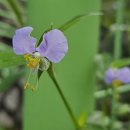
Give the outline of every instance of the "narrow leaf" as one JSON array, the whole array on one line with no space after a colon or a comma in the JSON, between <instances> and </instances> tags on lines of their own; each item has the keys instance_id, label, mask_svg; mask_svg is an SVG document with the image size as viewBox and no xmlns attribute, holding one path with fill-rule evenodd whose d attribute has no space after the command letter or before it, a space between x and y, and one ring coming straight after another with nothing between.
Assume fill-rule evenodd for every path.
<instances>
[{"instance_id":1,"label":"narrow leaf","mask_svg":"<svg viewBox=\"0 0 130 130\"><path fill-rule=\"evenodd\" d=\"M95 92L95 96L94 94L95 98L97 98L98 99L108 97L106 96L111 96L113 92L111 88L110 88L106 90L102 90ZM125 84L127 85L123 85L118 88L116 88L116 90L117 92L123 94L121 93L125 93L129 91L130 91L130 84Z\"/></svg>"},{"instance_id":2,"label":"narrow leaf","mask_svg":"<svg viewBox=\"0 0 130 130\"><path fill-rule=\"evenodd\" d=\"M0 4L4 5L5 7L9 5L8 4L6 0L0 0Z\"/></svg>"},{"instance_id":3,"label":"narrow leaf","mask_svg":"<svg viewBox=\"0 0 130 130\"><path fill-rule=\"evenodd\" d=\"M12 48L9 46L2 42L0 42L0 52L3 51L7 51L5 50L11 51Z\"/></svg>"},{"instance_id":4,"label":"narrow leaf","mask_svg":"<svg viewBox=\"0 0 130 130\"><path fill-rule=\"evenodd\" d=\"M24 60L23 56L20 56L16 55L12 52L0 52L0 69L14 66L23 65L26 63L25 58Z\"/></svg>"},{"instance_id":5,"label":"narrow leaf","mask_svg":"<svg viewBox=\"0 0 130 130\"><path fill-rule=\"evenodd\" d=\"M38 70L38 80L39 80L43 72L44 71Z\"/></svg>"},{"instance_id":6,"label":"narrow leaf","mask_svg":"<svg viewBox=\"0 0 130 130\"><path fill-rule=\"evenodd\" d=\"M68 29L73 25L75 24L84 18L90 16L102 15L102 13L89 13L85 14L79 15L71 19L65 23L60 27L58 29L62 31L64 31ZM47 29L46 29L41 36L37 44L37 46L39 46L42 40L44 33L48 32L48 31L52 30L52 27L51 27Z\"/></svg>"},{"instance_id":7,"label":"narrow leaf","mask_svg":"<svg viewBox=\"0 0 130 130\"><path fill-rule=\"evenodd\" d=\"M0 22L0 36L3 36L11 38L12 37L15 30L15 28L8 24L3 22Z\"/></svg>"},{"instance_id":8,"label":"narrow leaf","mask_svg":"<svg viewBox=\"0 0 130 130\"><path fill-rule=\"evenodd\" d=\"M17 79L25 73L24 71L20 71L19 73L12 74L12 73L7 77L4 79L2 81L0 85L0 92L5 90L9 88Z\"/></svg>"},{"instance_id":9,"label":"narrow leaf","mask_svg":"<svg viewBox=\"0 0 130 130\"><path fill-rule=\"evenodd\" d=\"M73 25L80 21L81 20L86 17L93 16L102 15L102 13L89 13L85 14L79 15L71 19L65 23L60 27L59 26L59 30L64 31L69 28Z\"/></svg>"},{"instance_id":10,"label":"narrow leaf","mask_svg":"<svg viewBox=\"0 0 130 130\"><path fill-rule=\"evenodd\" d=\"M0 9L0 16L1 16L8 19L13 20L15 20L14 16L11 12Z\"/></svg>"},{"instance_id":11,"label":"narrow leaf","mask_svg":"<svg viewBox=\"0 0 130 130\"><path fill-rule=\"evenodd\" d=\"M12 9L16 17L18 22L19 22L20 26L23 26L24 23L23 18L22 12L22 8L19 2L20 1L14 0L7 0L8 3Z\"/></svg>"},{"instance_id":12,"label":"narrow leaf","mask_svg":"<svg viewBox=\"0 0 130 130\"><path fill-rule=\"evenodd\" d=\"M113 62L112 62L110 66L113 67L119 68L130 65L130 58L126 58L124 59L117 60Z\"/></svg>"}]
</instances>

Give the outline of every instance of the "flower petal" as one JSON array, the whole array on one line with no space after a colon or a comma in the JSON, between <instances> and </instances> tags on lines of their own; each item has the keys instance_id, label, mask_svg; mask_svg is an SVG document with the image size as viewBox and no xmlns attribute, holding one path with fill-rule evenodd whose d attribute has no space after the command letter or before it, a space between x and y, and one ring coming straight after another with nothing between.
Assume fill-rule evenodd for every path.
<instances>
[{"instance_id":1,"label":"flower petal","mask_svg":"<svg viewBox=\"0 0 130 130\"><path fill-rule=\"evenodd\" d=\"M67 40L63 33L59 30L58 29L54 29L43 35L43 40L42 42L37 49L38 52L43 56L47 58L52 62L56 63L61 61L67 52L68 50L68 45Z\"/></svg>"},{"instance_id":2,"label":"flower petal","mask_svg":"<svg viewBox=\"0 0 130 130\"><path fill-rule=\"evenodd\" d=\"M30 36L31 31L32 33L33 28L28 26L29 27L24 27L17 30L16 31L14 36L13 37L13 49L16 54L22 55L28 53L30 54L35 51L35 45L37 40L34 38Z\"/></svg>"},{"instance_id":3,"label":"flower petal","mask_svg":"<svg viewBox=\"0 0 130 130\"><path fill-rule=\"evenodd\" d=\"M118 79L124 83L127 83L125 84L130 83L130 69L127 67L123 67L125 68L121 68L118 73L120 73L118 75Z\"/></svg>"},{"instance_id":4,"label":"flower petal","mask_svg":"<svg viewBox=\"0 0 130 130\"><path fill-rule=\"evenodd\" d=\"M108 84L110 84L114 81L112 80L117 80L117 74L118 70L114 68L109 68L106 72L105 78L105 82Z\"/></svg>"}]
</instances>

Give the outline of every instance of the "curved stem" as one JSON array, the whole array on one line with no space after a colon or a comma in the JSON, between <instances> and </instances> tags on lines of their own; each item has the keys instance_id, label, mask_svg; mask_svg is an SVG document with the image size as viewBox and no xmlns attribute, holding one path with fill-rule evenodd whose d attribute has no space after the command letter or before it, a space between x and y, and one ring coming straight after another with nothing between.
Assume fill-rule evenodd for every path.
<instances>
[{"instance_id":1,"label":"curved stem","mask_svg":"<svg viewBox=\"0 0 130 130\"><path fill-rule=\"evenodd\" d=\"M49 69L48 68L48 73L50 77L55 85L57 90L60 95L63 102L71 118L77 130L78 129L80 128L80 127L77 121L75 116L74 115L74 114L67 101L63 93L57 80L56 79L53 69L52 64L52 62Z\"/></svg>"},{"instance_id":2,"label":"curved stem","mask_svg":"<svg viewBox=\"0 0 130 130\"><path fill-rule=\"evenodd\" d=\"M112 87L112 93L113 91L111 99L112 106L111 109L111 117L110 126L110 130L113 130L114 123L116 120L115 112L116 108L116 101L115 97L116 93L115 88Z\"/></svg>"},{"instance_id":3,"label":"curved stem","mask_svg":"<svg viewBox=\"0 0 130 130\"><path fill-rule=\"evenodd\" d=\"M123 20L123 14L124 4L124 0L117 0L117 5L118 7L116 17L116 29L115 36L114 51L114 59L120 59L122 51L122 43L121 45L122 39L122 32L120 28Z\"/></svg>"}]
</instances>

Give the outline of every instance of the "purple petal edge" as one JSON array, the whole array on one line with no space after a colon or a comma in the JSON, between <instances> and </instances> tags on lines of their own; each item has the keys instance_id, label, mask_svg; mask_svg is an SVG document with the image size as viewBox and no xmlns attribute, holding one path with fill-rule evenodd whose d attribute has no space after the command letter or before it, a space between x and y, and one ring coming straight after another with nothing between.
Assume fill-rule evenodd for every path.
<instances>
[{"instance_id":1,"label":"purple petal edge","mask_svg":"<svg viewBox=\"0 0 130 130\"><path fill-rule=\"evenodd\" d=\"M58 29L54 29L50 31L43 35L43 40L40 45L37 49L41 55L49 59L51 62L56 63L60 62L64 57L68 50L68 45L67 40L63 33L59 30Z\"/></svg>"},{"instance_id":2,"label":"purple petal edge","mask_svg":"<svg viewBox=\"0 0 130 130\"><path fill-rule=\"evenodd\" d=\"M25 27L24 27L16 30L15 35L13 37L13 49L16 54L21 55L28 53L30 54L35 51L35 45L37 40L34 38L30 36L31 32L32 32L33 28L29 26Z\"/></svg>"}]
</instances>

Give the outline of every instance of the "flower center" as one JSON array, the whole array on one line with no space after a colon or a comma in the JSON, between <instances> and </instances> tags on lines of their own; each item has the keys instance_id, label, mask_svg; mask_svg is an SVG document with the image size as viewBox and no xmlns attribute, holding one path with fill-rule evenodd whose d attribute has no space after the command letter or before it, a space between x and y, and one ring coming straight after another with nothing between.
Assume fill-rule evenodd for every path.
<instances>
[{"instance_id":1,"label":"flower center","mask_svg":"<svg viewBox=\"0 0 130 130\"><path fill-rule=\"evenodd\" d=\"M114 87L118 87L122 85L122 81L118 80L114 80L112 83Z\"/></svg>"},{"instance_id":2,"label":"flower center","mask_svg":"<svg viewBox=\"0 0 130 130\"><path fill-rule=\"evenodd\" d=\"M29 54L25 54L24 57L28 63L27 64L28 67L34 69L39 65L40 61L40 56L36 51L36 56L34 52L34 57Z\"/></svg>"}]
</instances>

